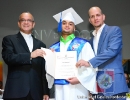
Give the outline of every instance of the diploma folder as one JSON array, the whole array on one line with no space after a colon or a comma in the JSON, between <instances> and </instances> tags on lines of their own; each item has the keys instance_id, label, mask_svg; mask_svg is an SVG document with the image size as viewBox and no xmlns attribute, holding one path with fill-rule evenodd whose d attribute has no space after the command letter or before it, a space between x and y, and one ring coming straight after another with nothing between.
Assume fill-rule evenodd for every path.
<instances>
[{"instance_id":1,"label":"diploma folder","mask_svg":"<svg viewBox=\"0 0 130 100\"><path fill-rule=\"evenodd\" d=\"M77 69L75 65L76 65L77 59L77 52L75 51L57 52L53 52L49 49L44 48L40 48L45 51L46 55L44 55L44 58L46 62L46 72L50 75L54 77L56 79L67 79L72 77L76 77L77 75Z\"/></svg>"}]
</instances>

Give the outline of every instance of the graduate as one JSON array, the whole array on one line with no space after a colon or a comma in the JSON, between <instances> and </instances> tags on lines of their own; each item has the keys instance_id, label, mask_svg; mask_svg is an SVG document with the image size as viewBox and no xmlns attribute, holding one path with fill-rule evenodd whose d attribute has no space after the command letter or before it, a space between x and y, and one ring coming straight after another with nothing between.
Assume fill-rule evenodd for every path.
<instances>
[{"instance_id":1,"label":"graduate","mask_svg":"<svg viewBox=\"0 0 130 100\"><path fill-rule=\"evenodd\" d=\"M88 41L86 40L75 36L74 32L75 30L75 25L79 24L84 21L82 19L78 14L77 14L73 8L70 8L66 10L53 16L59 23L58 30L61 31L61 36L59 41L53 44L50 48L54 49L56 53L57 52L75 51L77 51L77 61L82 59L87 61L95 56L92 49ZM89 92L92 93L96 93L96 70L91 66L87 68L87 67L82 66L78 68L77 67L78 73L76 77L71 77L67 79L54 79L54 81L53 82L53 78L48 76L47 81L48 79L49 87L51 87L54 82L55 88L55 100L89 100ZM46 67L48 67L47 65Z\"/></svg>"}]
</instances>

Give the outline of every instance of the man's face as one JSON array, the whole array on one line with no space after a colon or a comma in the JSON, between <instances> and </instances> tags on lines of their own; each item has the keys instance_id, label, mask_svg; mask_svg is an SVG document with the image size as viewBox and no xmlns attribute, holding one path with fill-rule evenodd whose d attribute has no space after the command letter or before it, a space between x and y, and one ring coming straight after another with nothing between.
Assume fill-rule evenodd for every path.
<instances>
[{"instance_id":1,"label":"man's face","mask_svg":"<svg viewBox=\"0 0 130 100\"><path fill-rule=\"evenodd\" d=\"M96 28L100 28L104 23L105 17L104 13L103 15L101 11L98 7L94 7L89 10L89 15L90 19L89 17L89 22Z\"/></svg>"},{"instance_id":2,"label":"man's face","mask_svg":"<svg viewBox=\"0 0 130 100\"><path fill-rule=\"evenodd\" d=\"M62 22L62 33L67 34L72 34L75 30L75 26L73 22L72 21L64 20Z\"/></svg>"},{"instance_id":3,"label":"man's face","mask_svg":"<svg viewBox=\"0 0 130 100\"><path fill-rule=\"evenodd\" d=\"M34 28L35 24L33 17L30 13L22 13L20 16L18 23L18 25L20 29L20 31L25 32L23 33L30 34L31 33L33 28Z\"/></svg>"}]
</instances>

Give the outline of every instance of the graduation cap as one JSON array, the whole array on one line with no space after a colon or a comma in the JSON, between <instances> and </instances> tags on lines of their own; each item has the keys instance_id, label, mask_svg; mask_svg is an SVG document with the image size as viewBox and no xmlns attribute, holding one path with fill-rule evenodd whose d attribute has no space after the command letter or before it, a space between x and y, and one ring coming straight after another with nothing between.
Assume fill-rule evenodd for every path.
<instances>
[{"instance_id":1,"label":"graduation cap","mask_svg":"<svg viewBox=\"0 0 130 100\"><path fill-rule=\"evenodd\" d=\"M67 20L72 21L75 25L79 24L83 22L83 20L76 12L72 7L69 8L53 16L54 18L58 23L58 32L61 32L62 30L62 22L63 20Z\"/></svg>"}]
</instances>

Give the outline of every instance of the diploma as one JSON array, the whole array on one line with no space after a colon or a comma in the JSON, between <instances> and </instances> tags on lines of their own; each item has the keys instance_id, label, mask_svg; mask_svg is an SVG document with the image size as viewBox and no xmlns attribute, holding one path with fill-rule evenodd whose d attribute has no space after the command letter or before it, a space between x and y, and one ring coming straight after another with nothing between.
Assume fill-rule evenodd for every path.
<instances>
[{"instance_id":1,"label":"diploma","mask_svg":"<svg viewBox=\"0 0 130 100\"><path fill-rule=\"evenodd\" d=\"M56 79L67 79L72 77L76 77L77 73L77 69L75 65L77 60L77 52L75 51L57 52L52 52L51 50L43 48L40 48L45 51L46 55L44 55L44 57L46 61L46 72L52 76Z\"/></svg>"}]
</instances>

